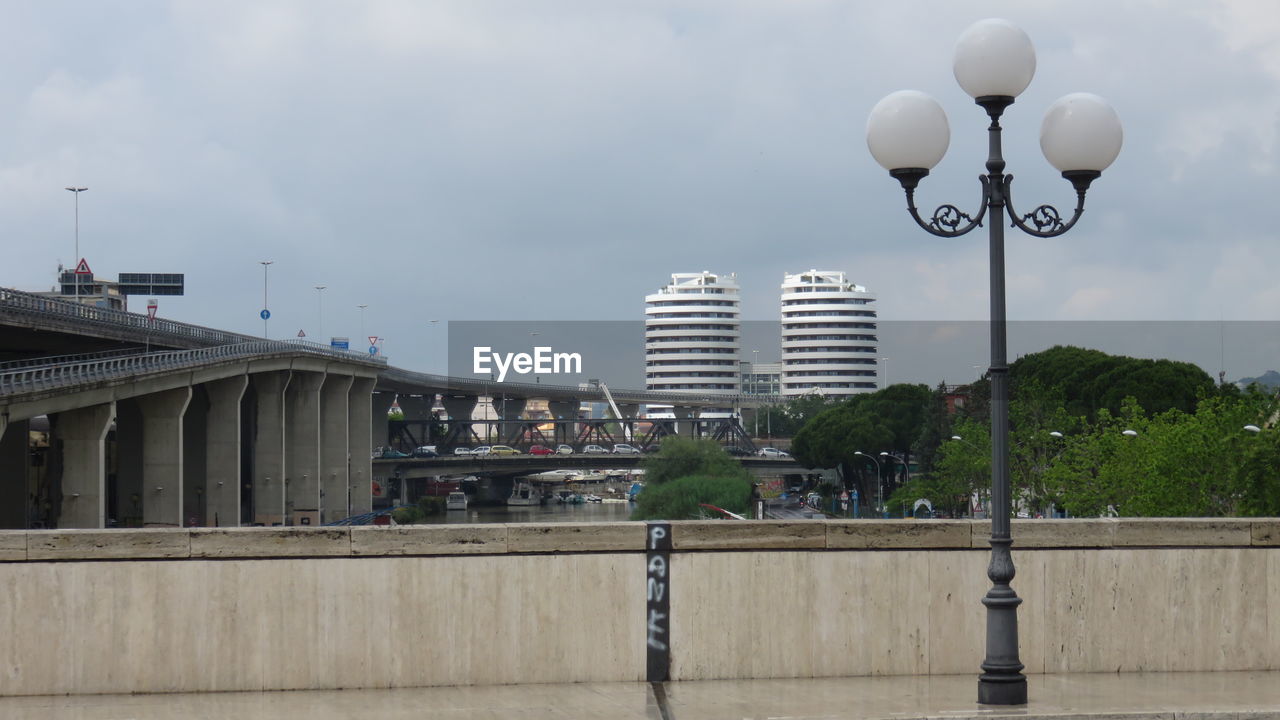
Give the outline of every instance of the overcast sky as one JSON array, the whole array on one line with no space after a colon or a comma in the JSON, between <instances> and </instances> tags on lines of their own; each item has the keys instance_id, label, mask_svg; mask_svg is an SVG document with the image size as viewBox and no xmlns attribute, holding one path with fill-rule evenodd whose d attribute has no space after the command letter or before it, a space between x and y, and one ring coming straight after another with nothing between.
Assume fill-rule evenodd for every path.
<instances>
[{"instance_id":1,"label":"overcast sky","mask_svg":"<svg viewBox=\"0 0 1280 720\"><path fill-rule=\"evenodd\" d=\"M985 150L984 115L953 81L950 58L956 38L973 20L1003 16L1025 28L1037 48L1037 77L1006 115L1006 155L1023 212L1044 201L1069 210L1075 196L1040 155L1037 136L1043 110L1061 94L1088 90L1110 99L1126 127L1122 155L1091 189L1085 217L1071 233L1055 241L1009 236L1009 316L1033 320L1280 320L1277 163L1280 150L1280 3L1251 1L869 2L802 0L587 0L70 2L5 0L0 9L0 204L4 249L0 286L46 290L74 253L72 183L91 188L80 200L81 253L100 277L135 271L186 273L187 296L161 299L161 316L261 334L262 260L270 260L271 336L319 335L317 285L323 285L323 334L360 336L359 304L367 304L366 333L384 336L393 364L443 372L445 327L450 320L633 320L643 317L643 298L679 271L737 272L743 291L743 319L777 320L781 275L811 268L842 270L877 294L886 320L979 320L988 316L986 233L941 241L914 227L899 188L870 157L863 138L867 113L881 97L902 87L928 91L946 108L952 129L952 150L917 193L920 206L976 204Z\"/></svg>"}]
</instances>

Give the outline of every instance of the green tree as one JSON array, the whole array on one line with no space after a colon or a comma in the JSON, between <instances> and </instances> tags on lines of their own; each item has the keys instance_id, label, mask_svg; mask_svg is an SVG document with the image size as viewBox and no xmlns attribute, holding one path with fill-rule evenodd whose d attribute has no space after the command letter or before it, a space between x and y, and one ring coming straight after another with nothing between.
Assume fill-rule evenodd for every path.
<instances>
[{"instance_id":1,"label":"green tree","mask_svg":"<svg viewBox=\"0 0 1280 720\"><path fill-rule=\"evenodd\" d=\"M698 518L705 514L701 504L713 505L743 515L749 506L752 484L750 475L738 461L730 456L714 441L671 436L664 438L659 453L643 461L646 483L631 517L635 520Z\"/></svg>"},{"instance_id":2,"label":"green tree","mask_svg":"<svg viewBox=\"0 0 1280 720\"><path fill-rule=\"evenodd\" d=\"M1280 432L1272 428L1251 439L1243 453L1238 480L1238 490L1240 494L1239 514L1246 516L1280 516Z\"/></svg>"},{"instance_id":3,"label":"green tree","mask_svg":"<svg viewBox=\"0 0 1280 720\"><path fill-rule=\"evenodd\" d=\"M940 446L952 436L953 417L948 410L946 383L941 383L932 391L925 408L920 434L913 444L912 448L920 470L924 473L930 472L933 468Z\"/></svg>"},{"instance_id":4,"label":"green tree","mask_svg":"<svg viewBox=\"0 0 1280 720\"><path fill-rule=\"evenodd\" d=\"M631 516L631 520L667 520L696 519L701 517L722 518L723 516L700 506L704 503L742 515L748 513L752 484L748 478L732 476L689 475L677 478L661 484L647 485L637 498L636 507Z\"/></svg>"},{"instance_id":5,"label":"green tree","mask_svg":"<svg viewBox=\"0 0 1280 720\"><path fill-rule=\"evenodd\" d=\"M662 441L659 452L642 460L641 465L645 472L646 493L653 487L683 477L698 475L718 477L750 478L748 472L736 459L728 455L718 443L705 439L696 439L679 436L666 436Z\"/></svg>"},{"instance_id":6,"label":"green tree","mask_svg":"<svg viewBox=\"0 0 1280 720\"><path fill-rule=\"evenodd\" d=\"M856 395L840 404L822 411L806 423L795 436L792 443L792 455L802 464L812 468L837 468L846 486L858 489L861 504L871 504L880 488L875 484L876 466L860 456L860 452L880 460L878 454L883 451L901 454L909 463L912 444L921 434L927 406L932 396L927 386L900 384L870 394ZM879 480L886 484L885 495L892 490L897 471L882 463L883 473Z\"/></svg>"},{"instance_id":7,"label":"green tree","mask_svg":"<svg viewBox=\"0 0 1280 720\"><path fill-rule=\"evenodd\" d=\"M1047 388L1060 388L1067 411L1072 415L1084 415L1092 419L1103 407L1115 415L1119 413L1125 399L1132 396L1148 413L1160 413L1170 409L1193 412L1199 399L1213 393L1215 386L1210 376L1194 364L1163 359L1153 360L1111 355L1100 351L1069 346L1056 346L1047 350L1021 357L1010 366L1010 375L1015 395L1021 383L1035 382Z\"/></svg>"}]
</instances>

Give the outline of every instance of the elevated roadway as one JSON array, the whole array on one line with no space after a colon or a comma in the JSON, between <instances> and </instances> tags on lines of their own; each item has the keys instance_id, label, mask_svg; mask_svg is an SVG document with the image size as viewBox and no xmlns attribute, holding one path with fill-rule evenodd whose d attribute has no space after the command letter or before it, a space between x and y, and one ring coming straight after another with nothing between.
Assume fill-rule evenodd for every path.
<instances>
[{"instance_id":1,"label":"elevated roadway","mask_svg":"<svg viewBox=\"0 0 1280 720\"><path fill-rule=\"evenodd\" d=\"M375 477L393 476L398 469L402 476L416 477L442 475L539 473L560 469L573 470L628 469L638 467L645 456L629 454L586 454L535 456L522 454L511 456L473 456L467 455L424 458L373 459ZM780 475L809 472L792 458L743 457L738 460L752 473L764 475Z\"/></svg>"}]
</instances>

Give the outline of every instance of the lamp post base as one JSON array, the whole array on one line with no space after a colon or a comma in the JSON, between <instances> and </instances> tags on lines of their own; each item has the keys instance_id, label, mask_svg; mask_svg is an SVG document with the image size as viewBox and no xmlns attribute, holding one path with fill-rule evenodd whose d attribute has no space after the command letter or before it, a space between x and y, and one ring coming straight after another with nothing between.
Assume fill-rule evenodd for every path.
<instances>
[{"instance_id":1,"label":"lamp post base","mask_svg":"<svg viewBox=\"0 0 1280 720\"><path fill-rule=\"evenodd\" d=\"M978 703L988 705L1026 705L1028 701L1028 694L1026 677L1017 671L1010 675L993 675L985 674L979 677Z\"/></svg>"}]
</instances>

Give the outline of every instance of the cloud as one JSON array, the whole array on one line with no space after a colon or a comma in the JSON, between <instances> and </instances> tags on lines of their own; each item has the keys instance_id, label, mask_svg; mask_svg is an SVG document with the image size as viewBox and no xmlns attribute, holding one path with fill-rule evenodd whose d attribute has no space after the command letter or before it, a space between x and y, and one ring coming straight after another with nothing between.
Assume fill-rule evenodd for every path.
<instances>
[{"instance_id":1,"label":"cloud","mask_svg":"<svg viewBox=\"0 0 1280 720\"><path fill-rule=\"evenodd\" d=\"M6 66L0 93L12 110L0 122L0 207L13 260L0 267L0 284L26 288L46 286L72 243L71 181L92 187L81 200L83 245L101 274L138 270L187 272L189 297L166 301L176 317L256 334L263 259L272 259L272 327L289 334L318 323L315 284L326 284L325 328L354 338L364 303L368 330L385 336L396 361L412 368L441 369L444 357L424 325L428 319L620 319L641 317L643 297L673 272L707 269L740 274L746 317L776 319L781 274L815 267L842 270L877 294L882 317L898 319L984 319L988 314L986 232L944 242L923 233L907 216L901 191L867 154L862 132L869 107L889 91L910 86L934 93L949 114L952 150L917 193L920 207L975 204L985 153L985 117L953 82L949 58L956 35L973 20L1003 14L1025 26L1039 49L1038 76L1007 116L1005 147L1021 213L1044 201L1070 209L1075 194L1040 158L1036 134L1044 107L1067 91L1090 90L1112 99L1126 126L1126 145L1118 161L1090 191L1085 216L1071 234L1048 242L1007 233L1009 313L1019 318L1215 318L1220 306L1229 317L1275 319L1280 291L1266 269L1280 262L1268 210L1274 200L1280 89L1280 16L1269 2L1012 2L780 3L763 0L593 2L247 0L217 3L157 1L124 5L20 5L0 31Z\"/></svg>"}]
</instances>

